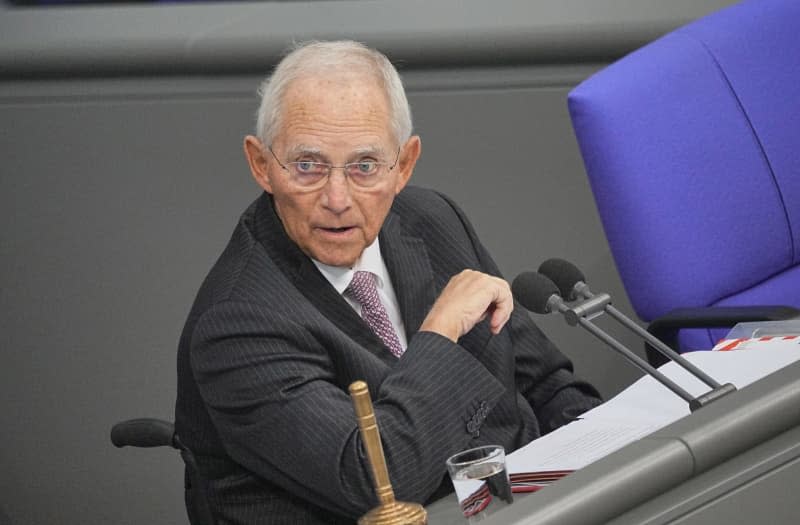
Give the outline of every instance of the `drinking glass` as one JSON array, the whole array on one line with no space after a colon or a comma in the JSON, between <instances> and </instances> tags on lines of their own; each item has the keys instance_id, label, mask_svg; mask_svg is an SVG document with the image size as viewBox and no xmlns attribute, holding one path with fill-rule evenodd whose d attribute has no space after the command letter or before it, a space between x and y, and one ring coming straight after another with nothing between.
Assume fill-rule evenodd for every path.
<instances>
[{"instance_id":1,"label":"drinking glass","mask_svg":"<svg viewBox=\"0 0 800 525\"><path fill-rule=\"evenodd\" d=\"M511 487L505 462L505 452L502 446L496 445L487 445L463 451L456 454L447 459L446 465L454 486L463 515L471 523L477 523L512 503L513 499Z\"/></svg>"}]
</instances>

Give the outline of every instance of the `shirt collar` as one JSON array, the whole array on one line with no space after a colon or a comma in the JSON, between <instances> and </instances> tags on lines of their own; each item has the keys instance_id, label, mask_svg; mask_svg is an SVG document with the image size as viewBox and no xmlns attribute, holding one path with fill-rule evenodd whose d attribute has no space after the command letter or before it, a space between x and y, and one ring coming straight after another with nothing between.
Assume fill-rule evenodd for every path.
<instances>
[{"instance_id":1,"label":"shirt collar","mask_svg":"<svg viewBox=\"0 0 800 525\"><path fill-rule=\"evenodd\" d=\"M376 284L379 289L383 288L384 284L389 278L380 250L380 246L378 237L372 242L363 252L352 268L342 267L337 267L324 264L314 259L312 261L322 274L334 287L342 295L349 285L356 271L367 271L372 273L377 277Z\"/></svg>"}]
</instances>

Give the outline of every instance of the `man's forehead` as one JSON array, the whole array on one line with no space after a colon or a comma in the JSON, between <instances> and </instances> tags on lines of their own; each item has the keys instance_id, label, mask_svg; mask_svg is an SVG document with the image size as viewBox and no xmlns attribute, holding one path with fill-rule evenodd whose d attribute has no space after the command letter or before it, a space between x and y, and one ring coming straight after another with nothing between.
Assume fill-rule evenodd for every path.
<instances>
[{"instance_id":1,"label":"man's forehead","mask_svg":"<svg viewBox=\"0 0 800 525\"><path fill-rule=\"evenodd\" d=\"M351 94L356 94L361 97L367 95L382 99L387 99L387 93L382 81L370 73L339 71L326 72L312 72L301 75L291 80L285 87L284 98L288 99L292 98L310 100L329 97L337 98Z\"/></svg>"},{"instance_id":2,"label":"man's forehead","mask_svg":"<svg viewBox=\"0 0 800 525\"><path fill-rule=\"evenodd\" d=\"M351 154L362 153L381 154L393 147L391 110L384 89L375 82L351 82L317 83L315 77L304 77L296 80L289 85L284 97L274 141L281 142L288 153L322 154L335 152Z\"/></svg>"}]
</instances>

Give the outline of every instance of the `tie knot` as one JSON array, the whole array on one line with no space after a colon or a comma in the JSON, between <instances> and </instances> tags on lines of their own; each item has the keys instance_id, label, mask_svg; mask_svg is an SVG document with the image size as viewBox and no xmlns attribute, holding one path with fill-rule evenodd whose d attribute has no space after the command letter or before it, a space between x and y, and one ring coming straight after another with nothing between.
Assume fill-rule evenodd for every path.
<instances>
[{"instance_id":1,"label":"tie knot","mask_svg":"<svg viewBox=\"0 0 800 525\"><path fill-rule=\"evenodd\" d=\"M346 290L350 294L362 305L373 305L375 301L379 301L374 276L371 272L365 271L356 271L351 281Z\"/></svg>"}]
</instances>

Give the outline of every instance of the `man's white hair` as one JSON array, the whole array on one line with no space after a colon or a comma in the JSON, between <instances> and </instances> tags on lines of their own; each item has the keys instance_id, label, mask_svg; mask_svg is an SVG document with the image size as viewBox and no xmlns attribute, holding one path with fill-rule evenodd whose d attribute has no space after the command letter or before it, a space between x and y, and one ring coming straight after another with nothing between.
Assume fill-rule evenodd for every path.
<instances>
[{"instance_id":1,"label":"man's white hair","mask_svg":"<svg viewBox=\"0 0 800 525\"><path fill-rule=\"evenodd\" d=\"M257 114L256 135L265 144L271 144L280 128L283 108L282 104L287 90L293 81L306 76L330 75L334 77L345 73L362 73L367 78L372 77L385 91L390 105L391 117L390 125L399 145L403 144L410 138L412 130L411 112L399 74L385 55L358 42L346 40L340 41L314 41L298 44L281 60L271 75L264 80L259 89L261 101Z\"/></svg>"}]
</instances>

